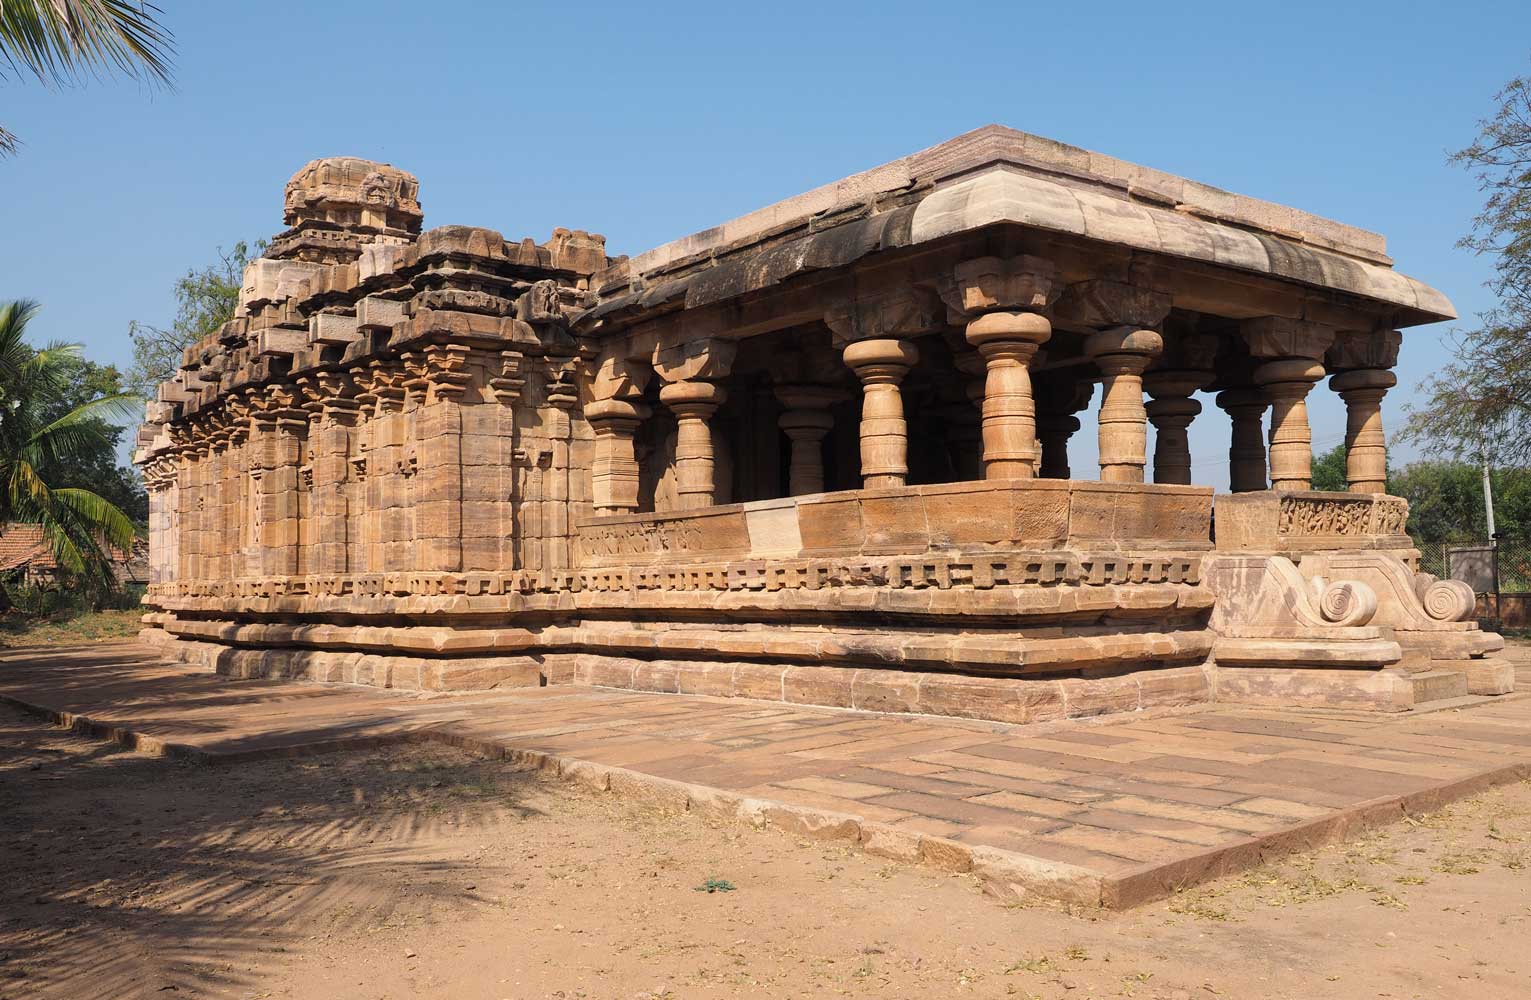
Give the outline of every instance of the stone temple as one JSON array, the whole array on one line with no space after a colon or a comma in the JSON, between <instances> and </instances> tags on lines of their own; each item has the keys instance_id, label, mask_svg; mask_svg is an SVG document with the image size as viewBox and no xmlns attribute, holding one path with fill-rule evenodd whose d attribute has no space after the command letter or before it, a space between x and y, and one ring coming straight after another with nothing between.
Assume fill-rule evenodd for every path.
<instances>
[{"instance_id":1,"label":"stone temple","mask_svg":"<svg viewBox=\"0 0 1531 1000\"><path fill-rule=\"evenodd\" d=\"M557 228L544 243L462 225L423 230L417 178L395 167L348 157L313 160L286 184L284 230L248 269L237 317L192 349L150 407L137 452L151 495L152 575L144 635L171 654L233 676L287 677L436 691L572 684L1025 722L1211 701L1391 711L1512 689L1500 638L1471 623L1472 590L1419 572L1403 500L1385 495L1382 407L1405 328L1454 316L1443 295L1393 269L1382 236L1037 137L992 125L630 258L608 256L601 235ZM1307 396L1336 391L1347 405L1349 493L1311 492ZM1192 484L1186 429L1196 419L1226 428L1232 492ZM1070 443L1093 408L1100 468L1070 461Z\"/></svg>"}]
</instances>

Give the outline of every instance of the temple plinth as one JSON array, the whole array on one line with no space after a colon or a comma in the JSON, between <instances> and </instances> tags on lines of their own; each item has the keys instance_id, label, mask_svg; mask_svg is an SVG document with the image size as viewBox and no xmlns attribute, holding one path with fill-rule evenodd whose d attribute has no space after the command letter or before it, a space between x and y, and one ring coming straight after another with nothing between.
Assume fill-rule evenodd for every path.
<instances>
[{"instance_id":1,"label":"temple plinth","mask_svg":"<svg viewBox=\"0 0 1531 1000\"><path fill-rule=\"evenodd\" d=\"M282 230L246 271L235 318L191 349L149 407L137 454L150 494L151 565L144 639L229 675L304 678L438 692L569 683L1023 722L1218 700L1398 712L1459 695L1510 691L1498 639L1471 622L1472 593L1419 572L1403 500L1387 496L1382 407L1405 329L1453 317L1441 293L1394 270L1382 236L993 125L642 254L610 256L602 235L560 227L540 241L467 225L425 228L419 181L399 168L345 156L309 162L286 185ZM1308 397L1331 389L1346 403L1348 493L1312 492ZM1228 493L1217 493L1188 445L1193 419L1229 442ZM1068 455L1095 426L1099 472Z\"/></svg>"}]
</instances>

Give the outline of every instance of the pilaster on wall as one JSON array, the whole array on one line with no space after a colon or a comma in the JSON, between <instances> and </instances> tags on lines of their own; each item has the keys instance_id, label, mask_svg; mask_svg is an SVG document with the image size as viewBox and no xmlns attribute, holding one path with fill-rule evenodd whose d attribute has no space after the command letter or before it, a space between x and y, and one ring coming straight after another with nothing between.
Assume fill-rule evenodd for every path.
<instances>
[{"instance_id":1,"label":"pilaster on wall","mask_svg":"<svg viewBox=\"0 0 1531 1000\"><path fill-rule=\"evenodd\" d=\"M310 422L311 488L307 513L312 523L305 571L319 574L339 574L353 570L350 560L352 520L347 484L350 475L352 455L357 451L356 436L360 405L353 397L355 386L339 372L325 372L303 383Z\"/></svg>"},{"instance_id":2,"label":"pilaster on wall","mask_svg":"<svg viewBox=\"0 0 1531 1000\"><path fill-rule=\"evenodd\" d=\"M297 573L299 564L299 535L298 472L304 435L307 429L306 414L294 407L296 396L292 387L278 385L269 388L258 409L252 413L251 445L259 475L253 519L258 540L257 554L260 574L267 576L290 576Z\"/></svg>"},{"instance_id":3,"label":"pilaster on wall","mask_svg":"<svg viewBox=\"0 0 1531 1000\"><path fill-rule=\"evenodd\" d=\"M410 568L428 572L453 571L462 569L465 532L463 497L465 455L471 446L481 455L498 440L494 433L474 433L476 426L465 437L464 396L474 375L469 366L469 348L459 345L430 345L419 356L405 356L406 365L416 377L411 394L418 394L419 404L414 415L418 473L414 487L414 512L417 555ZM475 523L471 537L479 539L498 528Z\"/></svg>"}]
</instances>

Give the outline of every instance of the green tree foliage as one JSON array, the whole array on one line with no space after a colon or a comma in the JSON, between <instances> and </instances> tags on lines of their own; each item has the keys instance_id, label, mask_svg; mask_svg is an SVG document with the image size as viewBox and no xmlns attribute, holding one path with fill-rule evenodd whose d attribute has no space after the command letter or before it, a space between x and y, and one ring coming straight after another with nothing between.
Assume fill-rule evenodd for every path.
<instances>
[{"instance_id":1,"label":"green tree foliage","mask_svg":"<svg viewBox=\"0 0 1531 1000\"><path fill-rule=\"evenodd\" d=\"M1454 460L1424 460L1388 470L1387 493L1409 500L1410 512L1407 531L1420 546L1447 544L1482 544L1488 540L1481 466ZM1508 537L1531 538L1531 469L1516 468L1494 471L1492 481L1497 529ZM1347 488L1345 469L1346 448L1341 444L1313 460L1312 489L1341 491Z\"/></svg>"},{"instance_id":2,"label":"green tree foliage","mask_svg":"<svg viewBox=\"0 0 1531 1000\"><path fill-rule=\"evenodd\" d=\"M1409 530L1419 544L1457 543L1480 544L1488 540L1481 467L1455 461L1421 461L1413 463L1394 473L1389 479L1389 493L1409 499L1410 505ZM1531 472L1522 468L1494 471L1493 482L1496 528L1508 536L1527 537L1531 532Z\"/></svg>"},{"instance_id":3,"label":"green tree foliage","mask_svg":"<svg viewBox=\"0 0 1531 1000\"><path fill-rule=\"evenodd\" d=\"M26 343L24 330L38 308L32 301L18 301L0 305L0 520L40 523L60 567L94 592L103 593L115 587L106 547L128 549L134 540L134 526L122 510L90 488L68 485L66 480L91 456L111 447L105 429L132 422L142 402L135 397L119 394L99 395L77 406L69 405L85 391L76 383L84 370L79 345L52 343L39 350Z\"/></svg>"},{"instance_id":4,"label":"green tree foliage","mask_svg":"<svg viewBox=\"0 0 1531 1000\"><path fill-rule=\"evenodd\" d=\"M1496 308L1480 314L1475 329L1454 331L1453 360L1419 386L1426 403L1412 410L1405 436L1422 444L1434 456L1475 459L1485 453L1499 467L1531 465L1531 77L1513 80L1496 97L1499 106L1493 118L1480 123L1480 137L1452 158L1473 173L1486 197L1483 211L1474 219L1472 231L1458 245L1494 259L1494 276L1487 284L1500 300Z\"/></svg>"},{"instance_id":5,"label":"green tree foliage","mask_svg":"<svg viewBox=\"0 0 1531 1000\"><path fill-rule=\"evenodd\" d=\"M50 483L56 487L78 487L94 492L121 510L141 529L147 526L148 498L140 476L133 468L118 464L118 454L124 437L137 422L136 418L114 424L101 420L97 428L101 440L83 449L70 464L54 471ZM65 391L44 408L44 419L50 422L60 419L74 410L100 399L126 396L123 374L114 365L101 365L79 357L66 357L59 359L62 367L73 366Z\"/></svg>"},{"instance_id":6,"label":"green tree foliage","mask_svg":"<svg viewBox=\"0 0 1531 1000\"><path fill-rule=\"evenodd\" d=\"M174 292L178 305L177 314L169 327L160 327L134 321L130 324L129 335L133 342L134 360L124 383L129 390L147 399L153 399L156 387L173 376L181 364L184 349L215 331L235 314L246 265L265 250L266 242L262 240L252 245L240 240L227 252L218 248L218 260L202 268L190 270L176 282Z\"/></svg>"},{"instance_id":7,"label":"green tree foliage","mask_svg":"<svg viewBox=\"0 0 1531 1000\"><path fill-rule=\"evenodd\" d=\"M1322 455L1315 457L1312 463L1311 486L1312 490L1331 491L1345 491L1348 487L1346 464L1346 448L1344 444L1339 444Z\"/></svg>"},{"instance_id":8,"label":"green tree foliage","mask_svg":"<svg viewBox=\"0 0 1531 1000\"><path fill-rule=\"evenodd\" d=\"M158 7L136 0L3 0L0 4L0 79L30 75L46 85L71 84L113 69L132 78L154 83L169 84L173 37L157 20ZM14 153L19 140L0 126L0 157Z\"/></svg>"}]
</instances>

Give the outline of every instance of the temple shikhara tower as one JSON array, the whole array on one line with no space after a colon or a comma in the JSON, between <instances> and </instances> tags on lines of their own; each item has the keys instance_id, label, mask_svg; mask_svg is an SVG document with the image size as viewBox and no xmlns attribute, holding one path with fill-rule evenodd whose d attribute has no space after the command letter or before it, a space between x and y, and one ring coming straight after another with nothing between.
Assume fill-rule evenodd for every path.
<instances>
[{"instance_id":1,"label":"temple shikhara tower","mask_svg":"<svg viewBox=\"0 0 1531 1000\"><path fill-rule=\"evenodd\" d=\"M1470 587L1419 573L1403 500L1385 495L1384 403L1405 328L1454 317L1443 295L1393 269L1382 236L1037 137L991 126L632 257L608 257L602 236L558 228L543 242L460 225L424 230L417 178L392 166L347 157L313 160L286 184L284 230L248 269L237 317L193 348L150 406L137 453L150 491L152 571L145 635L170 653L235 676L291 677L431 691L569 683L1024 722L1210 701L1391 711L1512 688L1499 637L1477 629ZM1346 406L1349 493L1312 492L1308 398L1337 392ZM1228 443L1231 493L1192 483L1188 427L1212 422ZM1098 429L1098 468L1069 455L1083 425Z\"/></svg>"}]
</instances>

